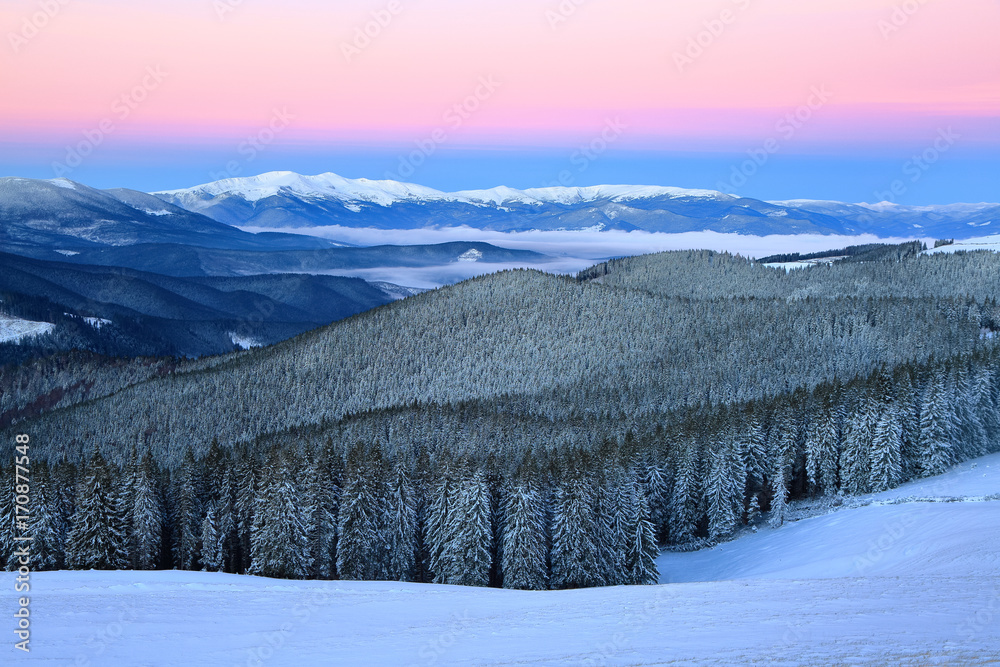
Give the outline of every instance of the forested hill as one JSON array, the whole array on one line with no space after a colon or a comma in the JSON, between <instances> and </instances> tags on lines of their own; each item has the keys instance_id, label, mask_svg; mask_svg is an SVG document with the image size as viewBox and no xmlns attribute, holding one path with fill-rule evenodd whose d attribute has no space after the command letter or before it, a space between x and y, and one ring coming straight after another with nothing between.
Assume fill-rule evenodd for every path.
<instances>
[{"instance_id":1,"label":"forested hill","mask_svg":"<svg viewBox=\"0 0 1000 667\"><path fill-rule=\"evenodd\" d=\"M543 418L557 423L582 418L636 425L645 431L671 424L678 409L759 400L830 381L864 377L879 368L971 353L993 345L992 332L999 318L992 297L1000 275L1000 259L984 253L817 267L789 274L726 255L704 252L681 252L617 261L599 281L579 281L531 271L502 272L410 298L270 347L221 358L194 372L178 372L144 381L97 400L55 411L18 427L36 433L39 449L75 457L96 442L115 459L137 442L165 461L177 462L187 446L201 452L214 437L224 445L253 442L261 436L333 421L348 415L415 405L438 406L494 401L519 419Z\"/></svg>"},{"instance_id":2,"label":"forested hill","mask_svg":"<svg viewBox=\"0 0 1000 667\"><path fill-rule=\"evenodd\" d=\"M913 243L900 246L884 246L865 254L829 264L818 264L806 270L771 269L741 256L704 250L669 252L616 259L594 266L580 273L580 280L646 291L666 296L700 299L733 298L802 298L811 297L840 298L846 297L869 298L901 297L906 298L968 298L983 303L996 299L999 262L996 253L984 252L957 253L943 263L936 255L921 255L914 251Z\"/></svg>"}]
</instances>

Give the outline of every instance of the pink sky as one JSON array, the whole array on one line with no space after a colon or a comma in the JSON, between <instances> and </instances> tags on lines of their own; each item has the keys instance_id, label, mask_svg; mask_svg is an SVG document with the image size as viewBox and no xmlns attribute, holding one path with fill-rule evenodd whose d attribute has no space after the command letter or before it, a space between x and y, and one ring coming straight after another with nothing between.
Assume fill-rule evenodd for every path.
<instances>
[{"instance_id":1,"label":"pink sky","mask_svg":"<svg viewBox=\"0 0 1000 667\"><path fill-rule=\"evenodd\" d=\"M295 114L295 136L373 141L412 136L446 123L446 112L475 92L482 76L501 83L455 131L469 143L541 143L565 133L589 131L608 117L620 116L630 124L630 136L667 144L731 135L759 136L786 112L808 101L812 87L824 87L832 93L810 135L818 143L835 144L848 135L875 141L925 131L943 118L978 118L976 141L997 143L996 117L1000 116L1000 3L993 0L908 0L917 10L888 35L896 1L884 0L563 0L575 12L560 14L558 0L398 0L399 12L371 43L348 61L341 48L389 0L321 2L316 0L174 0L167 2L95 0L47 0L60 8L34 36L22 29L40 10L39 0L6 0L0 8L5 43L0 48L0 140L25 140L79 132L107 118L115 119L121 132L136 136L198 141L265 125L277 107ZM141 83L150 65L168 74L125 118L116 118L113 102ZM703 34L704 52L680 68L675 57L726 10L728 23L718 36ZM221 19L216 8L226 1L233 7Z\"/></svg>"}]
</instances>

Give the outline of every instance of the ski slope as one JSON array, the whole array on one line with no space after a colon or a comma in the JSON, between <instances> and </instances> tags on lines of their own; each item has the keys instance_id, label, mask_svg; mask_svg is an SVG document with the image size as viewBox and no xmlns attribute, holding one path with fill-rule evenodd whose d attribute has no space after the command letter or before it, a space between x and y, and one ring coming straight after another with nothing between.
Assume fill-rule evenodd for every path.
<instances>
[{"instance_id":1,"label":"ski slope","mask_svg":"<svg viewBox=\"0 0 1000 667\"><path fill-rule=\"evenodd\" d=\"M42 572L32 575L32 652L29 657L6 644L0 651L0 665L343 665L347 666L490 665L985 665L1000 662L1000 454L969 462L940 477L912 483L886 493L850 500L839 508L804 504L794 509L803 519L699 552L662 555L659 566L666 585L549 592L525 592L395 583L301 582L196 572ZM0 613L9 620L14 609L13 576L5 573Z\"/></svg>"}]
</instances>

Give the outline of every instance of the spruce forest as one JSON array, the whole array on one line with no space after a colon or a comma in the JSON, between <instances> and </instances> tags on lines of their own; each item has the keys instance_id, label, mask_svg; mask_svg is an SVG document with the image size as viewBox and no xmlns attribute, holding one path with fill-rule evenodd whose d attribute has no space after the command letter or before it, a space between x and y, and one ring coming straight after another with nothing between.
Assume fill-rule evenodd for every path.
<instances>
[{"instance_id":1,"label":"spruce forest","mask_svg":"<svg viewBox=\"0 0 1000 667\"><path fill-rule=\"evenodd\" d=\"M190 569L293 578L412 581L539 590L658 582L655 559L661 549L694 549L727 539L762 522L781 525L793 500L876 492L944 471L958 462L1000 450L999 256L989 252L926 254L920 243L856 249L848 258L799 270L775 269L739 256L705 251L672 252L613 260L570 277L523 270L501 272L406 298L268 347L203 358L114 358L83 351L57 353L0 369L0 442L11 448L15 433L31 434L33 464L31 521L37 569ZM0 521L0 561L12 568L15 484L5 466Z\"/></svg>"}]
</instances>

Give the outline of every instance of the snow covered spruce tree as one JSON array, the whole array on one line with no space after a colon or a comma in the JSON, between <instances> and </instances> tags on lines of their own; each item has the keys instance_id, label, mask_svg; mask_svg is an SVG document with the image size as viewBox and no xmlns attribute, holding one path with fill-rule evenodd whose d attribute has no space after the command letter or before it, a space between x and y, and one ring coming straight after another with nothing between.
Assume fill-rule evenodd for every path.
<instances>
[{"instance_id":1,"label":"snow covered spruce tree","mask_svg":"<svg viewBox=\"0 0 1000 667\"><path fill-rule=\"evenodd\" d=\"M309 552L312 563L311 576L322 579L330 579L336 575L337 515L339 506L340 492L334 463L335 455L329 440L314 453L306 471L306 499L308 518L308 536Z\"/></svg>"},{"instance_id":2,"label":"snow covered spruce tree","mask_svg":"<svg viewBox=\"0 0 1000 667\"><path fill-rule=\"evenodd\" d=\"M185 452L183 460L176 474L175 492L174 541L174 555L177 566L181 569L193 570L198 568L200 542L203 514L203 478L200 466L189 446Z\"/></svg>"},{"instance_id":3,"label":"snow covered spruce tree","mask_svg":"<svg viewBox=\"0 0 1000 667\"><path fill-rule=\"evenodd\" d=\"M937 376L931 380L925 392L920 415L920 441L921 457L920 466L923 476L929 476L939 474L945 471L954 461L953 443L957 425L948 390L944 378Z\"/></svg>"},{"instance_id":4,"label":"snow covered spruce tree","mask_svg":"<svg viewBox=\"0 0 1000 667\"><path fill-rule=\"evenodd\" d=\"M75 569L98 569L102 570L123 569L128 566L125 521L114 481L119 472L112 464L107 463L96 446L83 471L83 478L78 490L76 508L67 546L67 555L70 566Z\"/></svg>"},{"instance_id":5,"label":"snow covered spruce tree","mask_svg":"<svg viewBox=\"0 0 1000 667\"><path fill-rule=\"evenodd\" d=\"M62 514L57 491L54 487L49 467L45 462L36 463L32 471L30 500L31 514L31 535L33 539L31 546L33 570L56 570L64 566L65 543L67 530L66 519Z\"/></svg>"},{"instance_id":6,"label":"snow covered spruce tree","mask_svg":"<svg viewBox=\"0 0 1000 667\"><path fill-rule=\"evenodd\" d=\"M146 452L134 469L132 487L132 505L128 509L131 514L131 532L129 542L129 549L133 568L141 570L150 570L156 567L160 558L164 516L161 494L157 484L158 473L150 453Z\"/></svg>"},{"instance_id":7,"label":"snow covered spruce tree","mask_svg":"<svg viewBox=\"0 0 1000 667\"><path fill-rule=\"evenodd\" d=\"M709 473L706 484L709 538L717 539L730 535L740 523L743 512L744 492L746 476L746 470L734 443L730 441L713 450L710 455Z\"/></svg>"},{"instance_id":8,"label":"snow covered spruce tree","mask_svg":"<svg viewBox=\"0 0 1000 667\"><path fill-rule=\"evenodd\" d=\"M625 574L624 583L636 585L658 584L658 572L654 561L659 554L653 525L650 519L649 503L639 479L639 471L634 465L628 474L625 486L628 495L623 507L627 513L625 522L628 541L624 557Z\"/></svg>"},{"instance_id":9,"label":"snow covered spruce tree","mask_svg":"<svg viewBox=\"0 0 1000 667\"><path fill-rule=\"evenodd\" d=\"M341 579L358 580L389 580L391 551L388 538L389 504L386 463L381 447L358 443L349 451L344 472L344 482L339 511L339 535L337 545L337 571Z\"/></svg>"},{"instance_id":10,"label":"snow covered spruce tree","mask_svg":"<svg viewBox=\"0 0 1000 667\"><path fill-rule=\"evenodd\" d=\"M387 544L389 552L388 563L388 574L391 579L401 581L411 581L414 573L416 550L416 500L414 486L410 478L410 466L405 460L399 460L394 465L388 485L388 505Z\"/></svg>"},{"instance_id":11,"label":"snow covered spruce tree","mask_svg":"<svg viewBox=\"0 0 1000 667\"><path fill-rule=\"evenodd\" d=\"M701 491L701 480L699 455L695 441L687 436L679 445L676 455L676 469L673 493L669 507L669 533L670 541L676 544L690 542L695 536L697 529Z\"/></svg>"},{"instance_id":12,"label":"snow covered spruce tree","mask_svg":"<svg viewBox=\"0 0 1000 667\"><path fill-rule=\"evenodd\" d=\"M561 466L561 476L555 488L551 558L551 586L555 589L569 589L603 585L604 579L599 545L595 543L595 537L598 533L594 508L595 504L594 487L584 469L585 463L583 455L575 452L567 455Z\"/></svg>"},{"instance_id":13,"label":"snow covered spruce tree","mask_svg":"<svg viewBox=\"0 0 1000 667\"><path fill-rule=\"evenodd\" d=\"M544 498L535 461L529 457L522 463L505 492L504 505L504 523L502 535L502 562L503 588L530 590L545 590L548 584L546 521Z\"/></svg>"},{"instance_id":14,"label":"snow covered spruce tree","mask_svg":"<svg viewBox=\"0 0 1000 667\"><path fill-rule=\"evenodd\" d=\"M435 570L435 582L473 586L488 586L492 562L493 539L491 490L486 470L470 462L460 462L461 475L453 492L449 491L450 497L446 513L435 518L436 529L435 550L438 554Z\"/></svg>"},{"instance_id":15,"label":"snow covered spruce tree","mask_svg":"<svg viewBox=\"0 0 1000 667\"><path fill-rule=\"evenodd\" d=\"M251 538L251 559L250 573L262 576L295 579L304 578L309 574L310 563L308 551L306 518L302 502L302 492L297 476L301 470L301 462L296 452L275 450L269 456L267 471L259 492Z\"/></svg>"}]
</instances>

